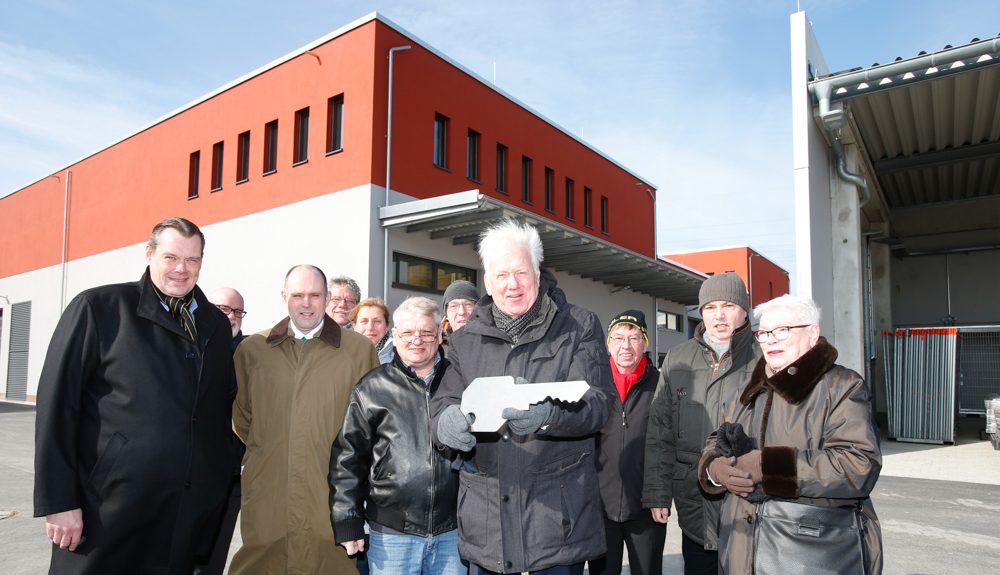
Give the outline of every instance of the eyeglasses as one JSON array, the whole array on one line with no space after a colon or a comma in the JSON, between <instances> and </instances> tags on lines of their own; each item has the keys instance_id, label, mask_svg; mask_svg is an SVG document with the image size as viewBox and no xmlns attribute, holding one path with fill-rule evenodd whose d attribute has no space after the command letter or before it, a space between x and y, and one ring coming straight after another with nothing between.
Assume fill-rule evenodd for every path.
<instances>
[{"instance_id":1,"label":"eyeglasses","mask_svg":"<svg viewBox=\"0 0 1000 575\"><path fill-rule=\"evenodd\" d=\"M425 342L434 341L437 337L437 332L433 331L413 331L409 330L405 331L398 331L394 329L393 331L397 337L404 341L412 341L415 337L418 341Z\"/></svg>"},{"instance_id":2,"label":"eyeglasses","mask_svg":"<svg viewBox=\"0 0 1000 575\"><path fill-rule=\"evenodd\" d=\"M351 298L345 298L334 296L329 298L329 301L336 306L340 305L342 303L346 303L348 306L353 307L358 303L358 300Z\"/></svg>"},{"instance_id":3,"label":"eyeglasses","mask_svg":"<svg viewBox=\"0 0 1000 575\"><path fill-rule=\"evenodd\" d=\"M216 306L220 311L226 315L228 315L231 313L238 318L243 318L248 313L246 310L238 308L233 308L229 306L225 305L216 304Z\"/></svg>"},{"instance_id":4,"label":"eyeglasses","mask_svg":"<svg viewBox=\"0 0 1000 575\"><path fill-rule=\"evenodd\" d=\"M632 335L625 337L616 335L609 338L611 343L616 346L620 346L626 342L633 346L637 345L643 341L643 337L636 335Z\"/></svg>"},{"instance_id":5,"label":"eyeglasses","mask_svg":"<svg viewBox=\"0 0 1000 575\"><path fill-rule=\"evenodd\" d=\"M455 300L448 303L447 308L446 308L448 312L454 312L460 309L466 311L472 311L475 306L475 302L469 301L459 301Z\"/></svg>"},{"instance_id":6,"label":"eyeglasses","mask_svg":"<svg viewBox=\"0 0 1000 575\"><path fill-rule=\"evenodd\" d=\"M808 327L812 324L802 324L804 325L786 326L781 326L768 331L762 330L755 331L754 335L757 341L764 344L767 340L769 335L772 335L776 341L783 341L789 338L791 330L801 328Z\"/></svg>"}]
</instances>

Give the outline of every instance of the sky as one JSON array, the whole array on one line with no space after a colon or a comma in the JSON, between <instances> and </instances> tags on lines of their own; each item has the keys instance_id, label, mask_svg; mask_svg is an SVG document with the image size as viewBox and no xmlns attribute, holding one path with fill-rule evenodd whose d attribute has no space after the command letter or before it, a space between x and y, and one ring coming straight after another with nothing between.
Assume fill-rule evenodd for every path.
<instances>
[{"instance_id":1,"label":"sky","mask_svg":"<svg viewBox=\"0 0 1000 575\"><path fill-rule=\"evenodd\" d=\"M830 69L836 71L904 58L1000 34L1000 3L995 0L713 0L439 1L251 0L0 0L0 196L13 192L115 142L193 100L374 10L473 72L489 80L531 108L657 186L658 250L659 254L747 244L793 274L795 265L790 78L790 15L805 9Z\"/></svg>"}]
</instances>

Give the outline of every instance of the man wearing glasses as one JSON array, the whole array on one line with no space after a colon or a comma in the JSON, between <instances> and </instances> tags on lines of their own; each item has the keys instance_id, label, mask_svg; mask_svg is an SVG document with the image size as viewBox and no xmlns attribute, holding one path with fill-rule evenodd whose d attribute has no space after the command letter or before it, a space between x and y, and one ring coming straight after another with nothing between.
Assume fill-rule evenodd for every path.
<instances>
[{"instance_id":1,"label":"man wearing glasses","mask_svg":"<svg viewBox=\"0 0 1000 575\"><path fill-rule=\"evenodd\" d=\"M248 336L238 348L235 358L238 392L233 408L233 428L248 447L244 458L241 533L244 544L233 559L229 573L233 575L269 573L353 573L355 564L334 541L328 513L329 491L327 479L331 446L343 422L352 388L361 377L379 364L372 343L361 334L342 328L323 311L328 298L326 277L318 267L300 264L287 272L282 295L289 314L268 331Z\"/></svg>"},{"instance_id":2,"label":"man wearing glasses","mask_svg":"<svg viewBox=\"0 0 1000 575\"><path fill-rule=\"evenodd\" d=\"M636 575L660 575L666 531L666 524L654 521L649 511L641 506L643 483L645 442L650 404L660 376L654 362L648 355L648 341L645 315L640 310L627 310L614 317L608 326L608 344L611 372L616 388L615 403L608 420L598 437L598 472L607 546L607 556L588 562L591 575L621 574L624 551L627 547L629 568Z\"/></svg>"},{"instance_id":3,"label":"man wearing glasses","mask_svg":"<svg viewBox=\"0 0 1000 575\"><path fill-rule=\"evenodd\" d=\"M232 347L234 354L238 345L245 337L241 331L242 322L247 313L243 296L235 289L228 287L214 289L208 296L209 301L215 305L228 318L232 331Z\"/></svg>"},{"instance_id":4,"label":"man wearing glasses","mask_svg":"<svg viewBox=\"0 0 1000 575\"><path fill-rule=\"evenodd\" d=\"M395 355L392 361L366 374L352 392L347 414L331 453L329 473L331 517L336 541L351 555L366 550L369 570L371 574L413 573L457 575L466 571L459 556L456 511L459 475L451 470L451 450L439 450L432 443L429 408L430 397L436 390L449 364L439 352L441 340L439 307L427 297L412 297L405 300L393 313ZM364 525L366 520L370 527L370 548L365 550Z\"/></svg>"},{"instance_id":5,"label":"man wearing glasses","mask_svg":"<svg viewBox=\"0 0 1000 575\"><path fill-rule=\"evenodd\" d=\"M672 502L679 514L685 575L718 573L718 542L717 527L722 498L703 496L698 484L697 467L707 436L719 427L721 409L751 377L755 365L761 354L748 322L749 300L745 284L736 273L727 272L712 276L702 284L699 294L699 306L703 320L692 339L670 350L661 367L662 376L652 401L646 440L645 469L642 501L657 522L667 523Z\"/></svg>"},{"instance_id":6,"label":"man wearing glasses","mask_svg":"<svg viewBox=\"0 0 1000 575\"><path fill-rule=\"evenodd\" d=\"M326 312L340 327L349 330L354 328L349 315L361 298L361 291L356 281L346 276L340 276L329 279Z\"/></svg>"}]
</instances>

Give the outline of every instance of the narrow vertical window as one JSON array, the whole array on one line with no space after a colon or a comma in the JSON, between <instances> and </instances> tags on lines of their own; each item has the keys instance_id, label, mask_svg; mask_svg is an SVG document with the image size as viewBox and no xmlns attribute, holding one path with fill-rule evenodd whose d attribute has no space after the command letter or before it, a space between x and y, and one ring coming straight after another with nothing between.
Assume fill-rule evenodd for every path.
<instances>
[{"instance_id":1,"label":"narrow vertical window","mask_svg":"<svg viewBox=\"0 0 1000 575\"><path fill-rule=\"evenodd\" d=\"M522 176L521 181L522 201L531 204L531 181L532 159L526 156L522 156Z\"/></svg>"},{"instance_id":2,"label":"narrow vertical window","mask_svg":"<svg viewBox=\"0 0 1000 575\"><path fill-rule=\"evenodd\" d=\"M309 122L309 108L307 107L297 111L295 115L294 136L293 165L301 164L308 161Z\"/></svg>"},{"instance_id":3,"label":"narrow vertical window","mask_svg":"<svg viewBox=\"0 0 1000 575\"><path fill-rule=\"evenodd\" d=\"M479 154L480 134L473 130L469 129L467 133L467 178L474 181L479 181Z\"/></svg>"},{"instance_id":4,"label":"narrow vertical window","mask_svg":"<svg viewBox=\"0 0 1000 575\"><path fill-rule=\"evenodd\" d=\"M554 212L554 200L553 196L554 192L553 188L554 184L554 171L550 168L546 167L544 172L545 200L545 209L550 212Z\"/></svg>"},{"instance_id":5,"label":"narrow vertical window","mask_svg":"<svg viewBox=\"0 0 1000 575\"><path fill-rule=\"evenodd\" d=\"M496 149L496 188L498 192L506 194L507 192L507 166L508 150L506 146L498 143Z\"/></svg>"},{"instance_id":6,"label":"narrow vertical window","mask_svg":"<svg viewBox=\"0 0 1000 575\"><path fill-rule=\"evenodd\" d=\"M435 114L434 129L434 141L433 162L436 167L447 169L447 138L449 118L440 114Z\"/></svg>"},{"instance_id":7,"label":"narrow vertical window","mask_svg":"<svg viewBox=\"0 0 1000 575\"><path fill-rule=\"evenodd\" d=\"M583 211L584 225L587 227L592 227L592 190L587 187L583 187Z\"/></svg>"},{"instance_id":8,"label":"narrow vertical window","mask_svg":"<svg viewBox=\"0 0 1000 575\"><path fill-rule=\"evenodd\" d=\"M198 179L200 168L200 150L190 153L189 162L188 200L190 199L198 197Z\"/></svg>"},{"instance_id":9,"label":"narrow vertical window","mask_svg":"<svg viewBox=\"0 0 1000 575\"><path fill-rule=\"evenodd\" d=\"M573 210L574 204L574 182L571 178L566 178L565 183L565 217L571 220L575 219Z\"/></svg>"},{"instance_id":10,"label":"narrow vertical window","mask_svg":"<svg viewBox=\"0 0 1000 575\"><path fill-rule=\"evenodd\" d=\"M609 231L608 198L605 196L601 196L600 203L600 224L601 232L606 233L610 232Z\"/></svg>"},{"instance_id":11,"label":"narrow vertical window","mask_svg":"<svg viewBox=\"0 0 1000 575\"><path fill-rule=\"evenodd\" d=\"M263 167L265 175L276 171L277 163L278 127L278 120L274 120L265 124L264 151Z\"/></svg>"},{"instance_id":12,"label":"narrow vertical window","mask_svg":"<svg viewBox=\"0 0 1000 575\"><path fill-rule=\"evenodd\" d=\"M236 169L236 182L239 183L247 181L249 176L250 144L250 130L239 134L238 139L237 160Z\"/></svg>"},{"instance_id":13,"label":"narrow vertical window","mask_svg":"<svg viewBox=\"0 0 1000 575\"><path fill-rule=\"evenodd\" d=\"M212 156L211 186L210 191L213 192L222 188L223 172L223 160L224 142L220 141L213 145Z\"/></svg>"},{"instance_id":14,"label":"narrow vertical window","mask_svg":"<svg viewBox=\"0 0 1000 575\"><path fill-rule=\"evenodd\" d=\"M328 117L326 147L327 154L342 150L343 146L343 127L344 97L343 93L328 99Z\"/></svg>"}]
</instances>

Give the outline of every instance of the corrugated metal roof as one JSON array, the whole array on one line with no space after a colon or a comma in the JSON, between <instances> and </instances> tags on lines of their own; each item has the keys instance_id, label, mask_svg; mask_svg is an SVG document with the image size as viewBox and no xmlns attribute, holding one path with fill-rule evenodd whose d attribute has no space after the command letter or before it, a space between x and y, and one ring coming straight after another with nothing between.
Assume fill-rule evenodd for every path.
<instances>
[{"instance_id":1,"label":"corrugated metal roof","mask_svg":"<svg viewBox=\"0 0 1000 575\"><path fill-rule=\"evenodd\" d=\"M832 83L831 103L843 102L877 181L873 191L882 195L895 234L902 236L920 234L936 209L946 206L954 213L954 203L964 203L970 225L977 229L1000 228L1000 213L995 202L1000 201L1000 39L977 40L963 46L947 47L939 52L864 69L854 69L820 78L812 83ZM978 242L993 242L998 235L994 233L979 236ZM927 209L925 218L913 218L913 209ZM994 216L983 221L982 209L988 209ZM948 233L958 232L953 223ZM959 246L942 246L951 249Z\"/></svg>"}]
</instances>

